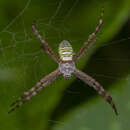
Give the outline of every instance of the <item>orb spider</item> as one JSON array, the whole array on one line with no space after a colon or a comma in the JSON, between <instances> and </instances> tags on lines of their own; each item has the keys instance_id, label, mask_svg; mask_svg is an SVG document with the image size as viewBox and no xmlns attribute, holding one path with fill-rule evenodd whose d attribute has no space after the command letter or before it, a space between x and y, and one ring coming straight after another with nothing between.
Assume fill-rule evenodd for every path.
<instances>
[{"instance_id":1,"label":"orb spider","mask_svg":"<svg viewBox=\"0 0 130 130\"><path fill-rule=\"evenodd\" d=\"M88 39L83 45L77 54L73 57L73 50L71 45L68 41L64 40L60 43L59 48L59 52L60 58L58 58L49 45L41 36L35 26L35 24L32 24L32 30L35 36L40 40L42 44L42 48L59 66L56 70L52 72L43 78L32 88L28 91L24 92L22 96L18 98L15 102L11 104L12 108L9 112L9 113L13 111L17 108L18 108L26 102L28 101L40 91L55 80L57 77L63 74L64 78L70 78L72 74L83 81L85 83L94 88L98 93L100 95L111 105L114 110L116 115L118 115L118 113L114 103L112 100L112 98L103 88L97 81L90 76L79 70L75 67L75 63L83 56L88 49L92 47L97 40L96 34L100 29L101 26L103 22L104 9L102 9L101 16L99 22L99 23L95 29L95 31L90 35ZM90 46L87 45L91 42Z\"/></svg>"}]
</instances>

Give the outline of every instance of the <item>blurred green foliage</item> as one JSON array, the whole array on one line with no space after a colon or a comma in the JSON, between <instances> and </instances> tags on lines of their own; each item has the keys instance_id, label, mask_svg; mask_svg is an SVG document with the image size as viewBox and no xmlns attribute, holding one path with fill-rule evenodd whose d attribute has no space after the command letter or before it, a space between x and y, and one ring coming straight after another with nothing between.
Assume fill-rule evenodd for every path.
<instances>
[{"instance_id":1,"label":"blurred green foliage","mask_svg":"<svg viewBox=\"0 0 130 130\"><path fill-rule=\"evenodd\" d=\"M124 64L124 60L117 64L113 64L116 62L109 61L109 58L114 58L129 59L130 55L129 51L130 46L125 46L129 41L124 41L120 44L118 41L118 46L110 46L105 43L109 40L115 39L113 40L123 39L124 37L128 38L129 35L127 31L129 26L124 30L121 29L128 19L130 11L129 4L130 6L130 0L100 0L98 1L94 0L88 1L90 0L66 0L25 0L21 1L13 0L1 0L0 3L0 75L0 89L1 87L0 95L0 130L21 130L25 129L32 130L45 130L54 129L63 130L65 129L70 130L74 129L81 130L97 129L122 130L130 128L129 122L130 118L128 115L130 114L129 91L130 82L129 72L130 74L129 65L129 61ZM58 46L61 41L65 39L71 43L76 53L95 28L100 17L100 11L103 6L105 11L103 25L99 34L99 40L93 48L89 52L77 65L78 68L83 70L91 75L100 72L113 75L105 78L110 78L110 80L104 80L104 77L100 77L93 76L106 87L111 88L110 93L117 105L120 115L116 118L109 105L105 104L102 98L95 96L96 92L94 92L86 85L73 77L71 80L65 80L62 76L58 79L21 108L9 115L8 112L10 104L25 91L30 88L43 77L58 67L58 65L47 55L40 49L41 43L34 36L31 30L31 25L33 20L37 20L37 27L40 33L52 47L58 55ZM108 59L108 61L98 63L97 59L102 56L103 59ZM72 89L70 93L65 94L70 87ZM92 55L96 50L96 49L101 47L94 55ZM118 33L121 32L119 36L117 36ZM102 46L107 45L106 48Z\"/></svg>"}]
</instances>

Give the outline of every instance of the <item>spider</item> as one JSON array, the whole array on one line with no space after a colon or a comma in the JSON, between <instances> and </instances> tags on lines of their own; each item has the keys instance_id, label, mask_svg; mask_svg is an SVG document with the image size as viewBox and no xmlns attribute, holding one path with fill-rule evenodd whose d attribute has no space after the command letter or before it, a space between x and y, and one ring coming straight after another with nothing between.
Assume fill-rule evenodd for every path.
<instances>
[{"instance_id":1,"label":"spider","mask_svg":"<svg viewBox=\"0 0 130 130\"><path fill-rule=\"evenodd\" d=\"M59 66L57 69L41 79L37 84L28 91L24 92L22 96L17 99L16 101L11 104L12 107L9 113L14 111L14 110L18 108L26 102L28 101L40 91L55 80L57 77L63 74L64 78L70 78L72 74L96 90L100 96L104 97L104 98L112 107L116 115L118 115L118 113L114 103L112 100L112 98L103 88L97 81L90 76L79 70L75 67L75 63L83 56L84 56L85 52L89 50L88 49L92 47L97 40L96 34L100 29L101 26L103 22L104 9L103 8L101 14L100 18L99 23L95 29L95 31L90 35L88 39L83 45L79 51L74 57L73 54L73 50L71 45L67 40L63 40L59 45L59 52L60 58L56 56L52 49L47 42L43 39L42 38L35 26L35 24L32 24L32 30L35 36L40 40L42 44L42 48ZM90 46L87 45L91 42Z\"/></svg>"}]
</instances>

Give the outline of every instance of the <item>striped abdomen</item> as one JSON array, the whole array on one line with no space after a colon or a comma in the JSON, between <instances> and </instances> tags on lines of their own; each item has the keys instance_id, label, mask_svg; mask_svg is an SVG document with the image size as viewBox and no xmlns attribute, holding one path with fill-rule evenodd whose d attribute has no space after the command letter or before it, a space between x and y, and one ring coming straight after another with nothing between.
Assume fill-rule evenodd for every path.
<instances>
[{"instance_id":1,"label":"striped abdomen","mask_svg":"<svg viewBox=\"0 0 130 130\"><path fill-rule=\"evenodd\" d=\"M59 48L59 54L62 61L65 61L72 60L73 54L73 50L71 45L68 41L64 40L60 43Z\"/></svg>"}]
</instances>

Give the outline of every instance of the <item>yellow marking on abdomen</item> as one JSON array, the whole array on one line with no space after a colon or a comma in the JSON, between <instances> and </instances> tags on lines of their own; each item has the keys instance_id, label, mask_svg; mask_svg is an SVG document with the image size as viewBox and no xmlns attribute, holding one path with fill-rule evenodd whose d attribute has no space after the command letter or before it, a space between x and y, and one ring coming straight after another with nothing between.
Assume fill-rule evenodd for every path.
<instances>
[{"instance_id":1,"label":"yellow marking on abdomen","mask_svg":"<svg viewBox=\"0 0 130 130\"><path fill-rule=\"evenodd\" d=\"M66 57L72 57L72 54L63 54L62 53L61 58Z\"/></svg>"},{"instance_id":2,"label":"yellow marking on abdomen","mask_svg":"<svg viewBox=\"0 0 130 130\"><path fill-rule=\"evenodd\" d=\"M60 53L65 52L72 52L72 49L65 49L61 48L59 51Z\"/></svg>"},{"instance_id":3,"label":"yellow marking on abdomen","mask_svg":"<svg viewBox=\"0 0 130 130\"><path fill-rule=\"evenodd\" d=\"M64 42L63 40L59 46L59 52L60 58L64 61L68 60L72 60L73 52L72 47L69 42L64 40Z\"/></svg>"}]
</instances>

